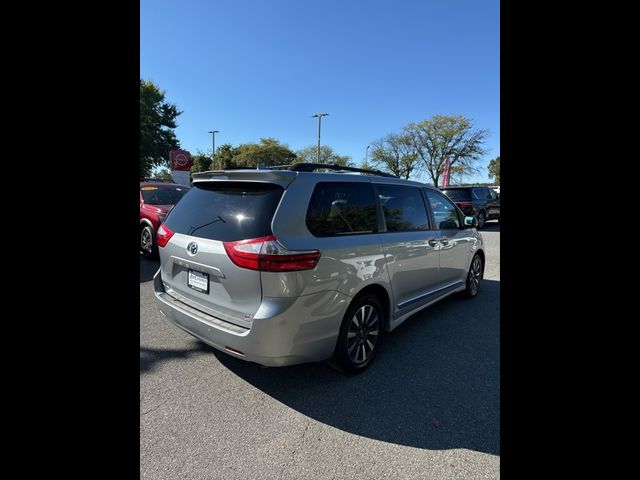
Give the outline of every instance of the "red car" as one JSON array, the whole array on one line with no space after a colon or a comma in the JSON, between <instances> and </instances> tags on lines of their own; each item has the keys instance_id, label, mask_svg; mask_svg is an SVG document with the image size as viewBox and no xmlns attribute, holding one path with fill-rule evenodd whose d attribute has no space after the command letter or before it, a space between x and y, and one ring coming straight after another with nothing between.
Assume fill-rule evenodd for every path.
<instances>
[{"instance_id":1,"label":"red car","mask_svg":"<svg viewBox=\"0 0 640 480\"><path fill-rule=\"evenodd\" d=\"M140 249L145 257L150 259L157 258L158 254L156 239L156 233L160 225L166 217L169 211L182 197L190 188L189 186L156 181L140 181Z\"/></svg>"}]
</instances>

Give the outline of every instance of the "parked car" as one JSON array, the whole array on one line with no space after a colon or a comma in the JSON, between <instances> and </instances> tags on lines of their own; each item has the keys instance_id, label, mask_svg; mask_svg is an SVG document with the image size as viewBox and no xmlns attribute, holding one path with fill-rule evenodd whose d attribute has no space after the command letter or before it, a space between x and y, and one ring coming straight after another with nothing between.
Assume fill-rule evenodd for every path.
<instances>
[{"instance_id":1,"label":"parked car","mask_svg":"<svg viewBox=\"0 0 640 480\"><path fill-rule=\"evenodd\" d=\"M286 170L232 170L193 174L193 186L169 214L157 233L161 267L154 277L154 291L161 311L173 323L211 346L234 357L268 366L280 366L328 359L342 371L357 373L369 366L382 345L384 336L414 313L458 291L473 299L478 293L485 263L482 235L476 231L474 217L467 217L439 190L376 171L317 164L298 164ZM315 171L330 168L343 173ZM363 175L348 174L344 170L367 173Z\"/></svg>"},{"instance_id":2,"label":"parked car","mask_svg":"<svg viewBox=\"0 0 640 480\"><path fill-rule=\"evenodd\" d=\"M493 189L486 187L461 186L459 187L449 187L441 191L452 199L465 215L476 217L477 223L477 228L482 229L486 221L494 219L500 220L500 200L499 196Z\"/></svg>"},{"instance_id":3,"label":"parked car","mask_svg":"<svg viewBox=\"0 0 640 480\"><path fill-rule=\"evenodd\" d=\"M158 252L156 241L156 233L160 225L165 219L168 212L182 197L189 190L190 186L154 181L140 181L140 250L146 258L157 258Z\"/></svg>"}]
</instances>

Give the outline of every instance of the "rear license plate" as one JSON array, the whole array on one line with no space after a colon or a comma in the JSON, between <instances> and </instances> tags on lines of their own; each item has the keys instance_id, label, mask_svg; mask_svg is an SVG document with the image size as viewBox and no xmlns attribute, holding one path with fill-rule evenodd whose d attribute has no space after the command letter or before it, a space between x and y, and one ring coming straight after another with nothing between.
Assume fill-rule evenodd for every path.
<instances>
[{"instance_id":1,"label":"rear license plate","mask_svg":"<svg viewBox=\"0 0 640 480\"><path fill-rule=\"evenodd\" d=\"M188 269L188 278L187 283L189 287L197 291L204 293L209 293L209 275L201 272Z\"/></svg>"}]
</instances>

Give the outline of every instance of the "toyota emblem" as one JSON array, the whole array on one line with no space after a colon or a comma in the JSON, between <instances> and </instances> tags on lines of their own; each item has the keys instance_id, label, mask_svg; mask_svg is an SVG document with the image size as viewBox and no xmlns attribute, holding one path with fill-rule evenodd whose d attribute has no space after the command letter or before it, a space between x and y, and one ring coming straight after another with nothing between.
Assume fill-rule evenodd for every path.
<instances>
[{"instance_id":1,"label":"toyota emblem","mask_svg":"<svg viewBox=\"0 0 640 480\"><path fill-rule=\"evenodd\" d=\"M194 256L197 254L198 250L198 244L195 242L191 242L187 245L187 249L188 253L192 256Z\"/></svg>"}]
</instances>

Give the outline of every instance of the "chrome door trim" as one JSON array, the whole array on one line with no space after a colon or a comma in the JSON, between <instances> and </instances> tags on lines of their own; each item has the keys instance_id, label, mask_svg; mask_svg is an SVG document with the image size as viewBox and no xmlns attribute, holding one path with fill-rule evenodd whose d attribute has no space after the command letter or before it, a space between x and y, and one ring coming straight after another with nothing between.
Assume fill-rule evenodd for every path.
<instances>
[{"instance_id":1,"label":"chrome door trim","mask_svg":"<svg viewBox=\"0 0 640 480\"><path fill-rule=\"evenodd\" d=\"M450 284L444 286L422 294L407 300L398 304L396 308L401 309L407 306L425 299L430 296L447 289L455 288L460 286L465 282L461 281L457 281Z\"/></svg>"}]
</instances>

